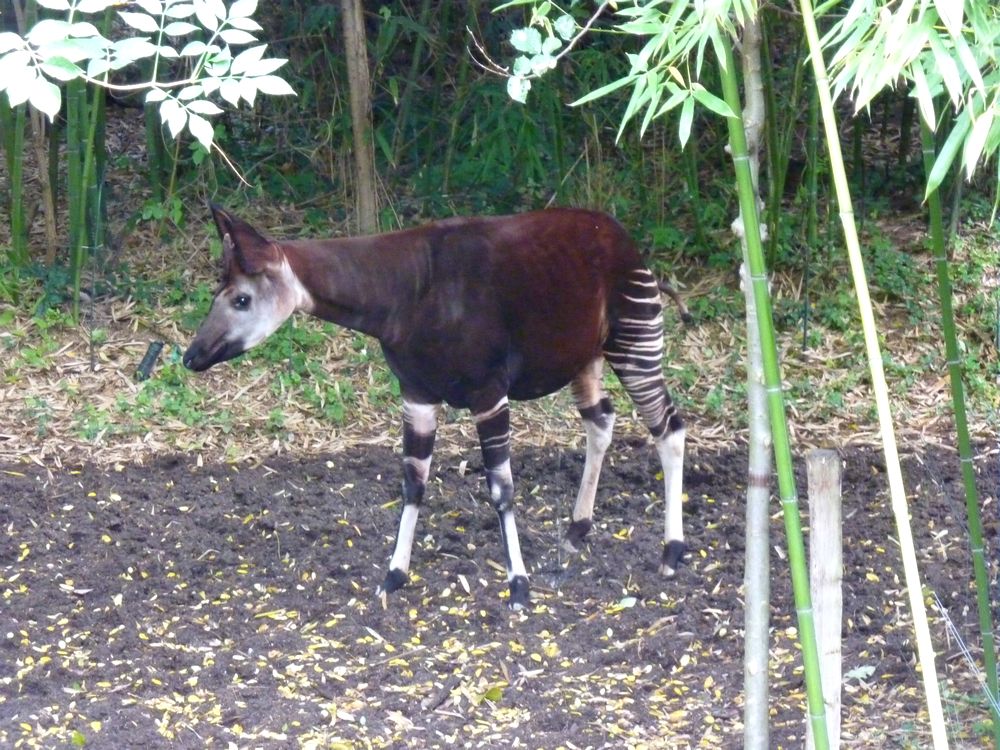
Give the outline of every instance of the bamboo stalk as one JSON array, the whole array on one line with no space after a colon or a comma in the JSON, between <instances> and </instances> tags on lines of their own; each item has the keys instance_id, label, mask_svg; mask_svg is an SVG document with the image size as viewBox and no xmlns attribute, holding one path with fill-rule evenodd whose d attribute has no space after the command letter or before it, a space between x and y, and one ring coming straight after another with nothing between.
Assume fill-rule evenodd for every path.
<instances>
[{"instance_id":1,"label":"bamboo stalk","mask_svg":"<svg viewBox=\"0 0 1000 750\"><path fill-rule=\"evenodd\" d=\"M934 747L938 749L949 747L943 714L933 650L922 593L895 437L877 330L871 303L843 159L832 98L811 0L799 0L816 83L843 231L859 306L862 325L886 462L892 508L894 513L923 681Z\"/></svg>"},{"instance_id":2,"label":"bamboo stalk","mask_svg":"<svg viewBox=\"0 0 1000 750\"><path fill-rule=\"evenodd\" d=\"M13 109L13 128L11 144L10 195L10 215L11 243L10 256L16 268L23 269L29 262L28 243L28 230L24 205L24 195L23 186L24 166L23 162L27 104L22 104Z\"/></svg>"},{"instance_id":3,"label":"bamboo stalk","mask_svg":"<svg viewBox=\"0 0 1000 750\"><path fill-rule=\"evenodd\" d=\"M990 597L989 573L985 557L983 532L964 394L963 370L959 351L952 300L952 288L939 189L935 189L927 197L929 211L931 242L936 264L941 319L954 413L960 463L966 500L966 511L977 598L977 605L987 685L995 703L998 696L997 660ZM927 122L921 118L921 138L925 173L930 175L936 156L933 132ZM1000 714L991 708L994 748L1000 748Z\"/></svg>"},{"instance_id":4,"label":"bamboo stalk","mask_svg":"<svg viewBox=\"0 0 1000 750\"><path fill-rule=\"evenodd\" d=\"M742 232L740 238L742 260L740 271L745 303L747 334L747 400L749 433L746 502L744 586L745 596L744 621L744 750L769 750L769 698L770 552L769 535L772 455L767 392L757 304L749 276L750 267L747 234ZM765 103L766 78L761 76L761 38L759 18L748 19L744 27L741 44L746 105L743 120L748 146L749 166L752 176L758 176L761 131L773 118L773 113ZM754 178L753 201L757 204L759 181Z\"/></svg>"},{"instance_id":5,"label":"bamboo stalk","mask_svg":"<svg viewBox=\"0 0 1000 750\"><path fill-rule=\"evenodd\" d=\"M802 533L785 411L777 349L756 199L741 112L738 81L730 47L724 44L725 59L720 72L725 101L736 116L727 118L730 146L736 173L742 219L762 350L775 464L786 532L790 570L804 670L809 718L817 750L828 749L826 716L820 677L818 653L809 588L808 567Z\"/></svg>"}]
</instances>

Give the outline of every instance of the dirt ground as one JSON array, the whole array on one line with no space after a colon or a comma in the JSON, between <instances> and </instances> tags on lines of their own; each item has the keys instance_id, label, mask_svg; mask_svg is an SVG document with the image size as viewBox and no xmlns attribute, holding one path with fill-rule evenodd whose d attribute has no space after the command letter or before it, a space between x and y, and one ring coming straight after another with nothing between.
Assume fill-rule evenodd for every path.
<instances>
[{"instance_id":1,"label":"dirt ground","mask_svg":"<svg viewBox=\"0 0 1000 750\"><path fill-rule=\"evenodd\" d=\"M374 595L387 561L399 511L399 458L388 448L364 446L322 458L275 458L255 467L199 464L187 455L163 456L148 465L82 466L48 470L29 464L0 466L0 597L0 746L7 747L408 747L737 747L741 746L743 526L746 456L740 452L688 455L685 520L692 556L676 582L656 574L662 524L661 486L655 452L637 439L617 440L606 463L590 545L583 555L568 560L558 545L582 466L581 453L531 448L516 452L523 553L532 573L533 607L526 615L509 613L497 524L487 499L475 446L439 457L418 532L410 585L383 602ZM845 455L844 747L924 747L929 740L881 454L859 448ZM966 638L977 639L956 456L930 447L904 464L925 586L939 594ZM802 747L804 694L778 504L773 517L772 748ZM954 747L980 747L984 709L939 616L931 614ZM987 508L988 535L995 539L996 513ZM995 486L981 487L995 511Z\"/></svg>"}]
</instances>

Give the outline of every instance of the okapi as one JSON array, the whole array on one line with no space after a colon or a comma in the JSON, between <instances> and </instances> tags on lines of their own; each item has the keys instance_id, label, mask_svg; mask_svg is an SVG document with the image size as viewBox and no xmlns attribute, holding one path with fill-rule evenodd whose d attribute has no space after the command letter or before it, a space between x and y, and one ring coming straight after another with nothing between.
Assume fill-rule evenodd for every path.
<instances>
[{"instance_id":1,"label":"okapi","mask_svg":"<svg viewBox=\"0 0 1000 750\"><path fill-rule=\"evenodd\" d=\"M594 500L603 459L612 437L614 410L602 386L602 364L607 359L652 435L663 468L665 488L665 532L660 571L672 578L685 551L682 526L683 423L665 388L662 370L664 324L660 287L620 223L604 213L575 209L553 209L511 216L454 218L416 228L371 236L337 239L271 240L221 208L211 207L223 247L222 276L209 312L183 358L185 366L198 372L237 356L264 340L297 310L379 339L387 364L398 379L403 399L403 507L394 549L380 592L392 592L407 582L416 523L429 474L439 405L471 410L476 425L491 501L498 515L506 560L510 607L516 611L529 604L529 586L515 524L508 399L536 399L569 385L586 430L586 459L564 546L575 551L592 526Z\"/></svg>"}]
</instances>

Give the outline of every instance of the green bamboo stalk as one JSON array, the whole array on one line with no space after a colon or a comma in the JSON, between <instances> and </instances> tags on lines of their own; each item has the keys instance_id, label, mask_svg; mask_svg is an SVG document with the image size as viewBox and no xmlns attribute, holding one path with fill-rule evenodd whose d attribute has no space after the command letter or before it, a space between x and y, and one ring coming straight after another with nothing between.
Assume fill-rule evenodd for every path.
<instances>
[{"instance_id":1,"label":"green bamboo stalk","mask_svg":"<svg viewBox=\"0 0 1000 750\"><path fill-rule=\"evenodd\" d=\"M398 103L394 135L392 144L393 164L399 163L406 133L409 128L411 103L416 86L425 44L425 35L417 32L416 39L412 46L412 55L405 86ZM426 31L431 8L430 0L423 0L419 14L418 26Z\"/></svg>"},{"instance_id":2,"label":"green bamboo stalk","mask_svg":"<svg viewBox=\"0 0 1000 750\"><path fill-rule=\"evenodd\" d=\"M826 140L845 240L857 297L885 455L891 502L895 518L908 595L931 727L933 744L936 749L947 748L948 743L934 658L910 525L908 510L896 443L877 330L874 319L846 174L830 87L811 0L799 0L823 119Z\"/></svg>"},{"instance_id":3,"label":"green bamboo stalk","mask_svg":"<svg viewBox=\"0 0 1000 750\"><path fill-rule=\"evenodd\" d=\"M84 218L84 200L80 197L84 190L82 176L85 144L83 123L86 115L86 94L85 83L77 78L66 85L66 122L65 133L66 139L67 185L66 190L68 214L69 266L72 273L75 256L75 250L82 242Z\"/></svg>"},{"instance_id":4,"label":"green bamboo stalk","mask_svg":"<svg viewBox=\"0 0 1000 750\"><path fill-rule=\"evenodd\" d=\"M806 144L807 180L806 230L805 255L805 267L803 275L804 298L803 309L803 351L807 345L810 305L810 289L809 284L812 254L819 246L818 195L819 152L818 146L819 138L819 111L818 96L814 85L810 92L808 116L808 128Z\"/></svg>"},{"instance_id":5,"label":"green bamboo stalk","mask_svg":"<svg viewBox=\"0 0 1000 750\"><path fill-rule=\"evenodd\" d=\"M699 252L703 252L709 247L704 230L701 213L700 190L700 183L698 175L698 138L692 137L685 145L682 151L686 192L694 224L694 236Z\"/></svg>"},{"instance_id":6,"label":"green bamboo stalk","mask_svg":"<svg viewBox=\"0 0 1000 750\"><path fill-rule=\"evenodd\" d=\"M755 192L753 184L742 117L737 73L730 46L723 45L726 59L722 63L720 73L725 101L736 116L727 118L730 146L736 174L738 191L760 337L776 470L786 532L790 570L804 669L809 717L817 750L827 750L829 746L825 707L820 678L820 667L809 585L808 566L803 539L781 383L781 379Z\"/></svg>"},{"instance_id":7,"label":"green bamboo stalk","mask_svg":"<svg viewBox=\"0 0 1000 750\"><path fill-rule=\"evenodd\" d=\"M24 175L23 164L27 104L22 104L14 108L14 118L11 149L12 162L9 174L10 184L10 209L11 245L10 256L16 268L23 269L29 262L28 243L28 231L24 206L23 175Z\"/></svg>"},{"instance_id":8,"label":"green bamboo stalk","mask_svg":"<svg viewBox=\"0 0 1000 750\"><path fill-rule=\"evenodd\" d=\"M74 321L78 321L82 273L87 247L90 241L92 227L88 226L91 215L88 199L91 195L91 187L95 177L95 171L97 143L97 129L103 107L103 99L95 95L93 103L86 102L86 89L82 88L81 116L77 126L80 147L83 151L81 169L76 190L79 203L80 223L71 246L71 257L70 270L73 292L72 308Z\"/></svg>"},{"instance_id":9,"label":"green bamboo stalk","mask_svg":"<svg viewBox=\"0 0 1000 750\"><path fill-rule=\"evenodd\" d=\"M164 149L160 126L160 120L156 104L148 103L144 105L146 147L148 179L153 201L162 205L164 198L163 176L164 172Z\"/></svg>"},{"instance_id":10,"label":"green bamboo stalk","mask_svg":"<svg viewBox=\"0 0 1000 750\"><path fill-rule=\"evenodd\" d=\"M997 661L991 608L989 574L985 558L982 526L964 394L963 370L960 358L952 301L952 288L939 189L936 189L927 196L932 248L936 262L939 300L958 443L958 449L966 500L966 509L972 560L977 593L977 603L984 662L988 688L995 701L998 695ZM925 120L921 117L921 136L925 173L930 176L936 155L933 131ZM994 747L1000 749L1000 714L991 706Z\"/></svg>"}]
</instances>

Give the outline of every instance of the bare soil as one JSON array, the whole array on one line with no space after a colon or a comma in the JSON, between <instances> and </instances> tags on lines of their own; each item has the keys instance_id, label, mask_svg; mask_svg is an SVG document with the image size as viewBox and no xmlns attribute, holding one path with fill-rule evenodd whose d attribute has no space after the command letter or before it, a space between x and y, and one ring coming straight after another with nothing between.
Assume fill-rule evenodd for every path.
<instances>
[{"instance_id":1,"label":"bare soil","mask_svg":"<svg viewBox=\"0 0 1000 750\"><path fill-rule=\"evenodd\" d=\"M741 450L688 455L685 518L692 559L676 581L664 581L656 572L662 529L662 485L653 449L635 438L618 440L609 452L588 550L569 559L558 546L582 467L581 452L539 448L515 449L522 548L532 574L533 606L525 615L508 612L497 522L487 500L475 445L438 460L419 528L410 585L383 602L376 598L399 513L399 458L389 448L363 446L323 457L275 457L257 465L204 465L187 455L162 456L145 465L41 467L25 463L0 466L0 727L0 746L143 748L164 747L740 747L742 743L742 599L746 455ZM930 744L881 453L858 447L844 455L844 747L922 747ZM966 639L978 640L957 457L945 449L930 446L904 463L925 586L939 594ZM803 745L804 692L780 513L775 503L772 542L773 589L771 663L774 749ZM954 748L984 746L981 722L987 719L966 666L937 614L932 617ZM996 537L994 476L986 490L988 537Z\"/></svg>"}]
</instances>

